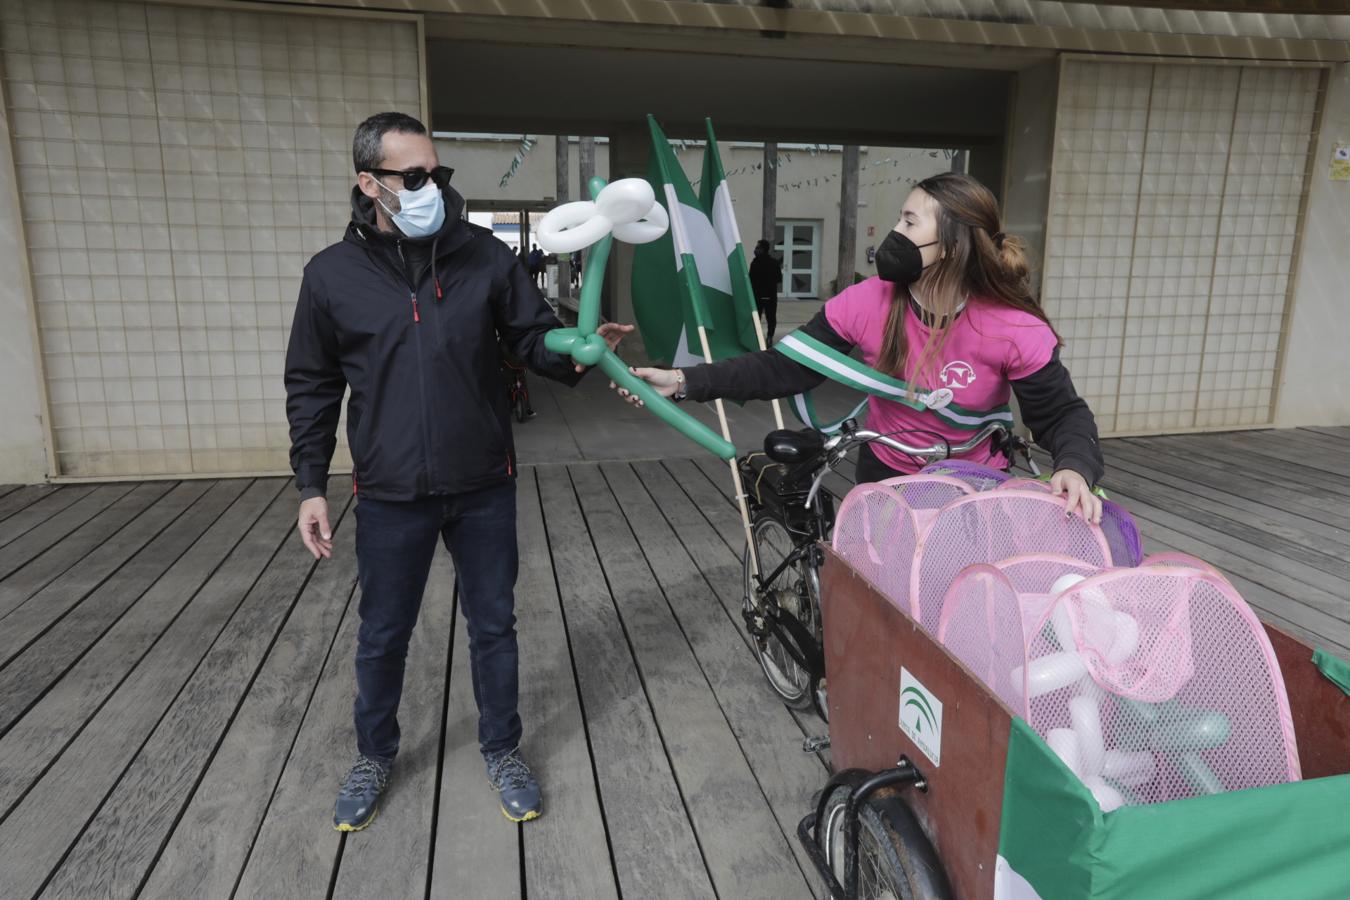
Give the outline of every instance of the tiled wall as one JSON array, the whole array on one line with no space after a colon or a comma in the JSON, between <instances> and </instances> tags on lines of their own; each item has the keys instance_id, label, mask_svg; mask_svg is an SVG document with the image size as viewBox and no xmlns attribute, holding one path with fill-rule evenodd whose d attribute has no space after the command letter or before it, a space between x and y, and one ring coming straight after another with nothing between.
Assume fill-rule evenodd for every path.
<instances>
[{"instance_id":1,"label":"tiled wall","mask_svg":"<svg viewBox=\"0 0 1350 900\"><path fill-rule=\"evenodd\" d=\"M1066 342L1065 359L1105 433L1269 423L1280 338L1319 86L1318 70L1067 61L1062 73L1043 301Z\"/></svg>"},{"instance_id":2,"label":"tiled wall","mask_svg":"<svg viewBox=\"0 0 1350 900\"><path fill-rule=\"evenodd\" d=\"M5 97L15 144L16 172L30 253L58 464L63 475L134 475L286 470L289 442L284 411L283 358L301 270L311 255L339 238L349 215L351 133L364 116L386 109L421 112L417 28L411 21L180 7L99 0L0 0ZM342 428L336 466L348 463Z\"/></svg>"}]
</instances>

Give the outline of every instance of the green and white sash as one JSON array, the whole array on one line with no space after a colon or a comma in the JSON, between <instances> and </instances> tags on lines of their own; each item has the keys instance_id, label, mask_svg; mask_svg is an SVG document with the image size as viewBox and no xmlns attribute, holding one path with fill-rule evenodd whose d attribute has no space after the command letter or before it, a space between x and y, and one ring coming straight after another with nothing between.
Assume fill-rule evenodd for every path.
<instances>
[{"instance_id":1,"label":"green and white sash","mask_svg":"<svg viewBox=\"0 0 1350 900\"><path fill-rule=\"evenodd\" d=\"M798 330L787 334L775 344L775 349L794 361L835 381L870 395L881 397L907 406L914 410L931 412L951 426L975 432L989 423L999 423L1011 431L1014 421L1010 406L1006 403L992 410L980 411L965 408L953 403L953 392L946 388L926 391L913 387L904 381L884 374L848 356ZM828 434L837 431L844 421L859 415L868 403L865 397L850 413L833 422L821 422L809 394L797 394L790 400L793 414L804 424Z\"/></svg>"}]
</instances>

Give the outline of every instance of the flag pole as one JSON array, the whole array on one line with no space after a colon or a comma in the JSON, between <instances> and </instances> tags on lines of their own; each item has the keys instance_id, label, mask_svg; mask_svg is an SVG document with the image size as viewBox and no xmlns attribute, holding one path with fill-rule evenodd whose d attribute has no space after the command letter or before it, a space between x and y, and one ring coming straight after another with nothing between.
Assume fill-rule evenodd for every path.
<instances>
[{"instance_id":1,"label":"flag pole","mask_svg":"<svg viewBox=\"0 0 1350 900\"><path fill-rule=\"evenodd\" d=\"M746 498L736 458L734 456L729 462L732 475L735 494L747 543L747 553L750 563L752 576L757 578L760 573L757 553L753 539L753 535ZM714 401L722 434L729 443L733 443L730 435L729 426L726 416L723 401L719 398ZM712 363L713 359L705 327L700 323L697 327L705 362ZM763 343L762 331L759 342Z\"/></svg>"},{"instance_id":2,"label":"flag pole","mask_svg":"<svg viewBox=\"0 0 1350 900\"><path fill-rule=\"evenodd\" d=\"M766 350L767 346L762 322L757 310L752 310L752 316L760 351ZM770 401L772 408L776 425L779 430L784 429L784 421L778 399L774 398ZM707 351L707 346L705 342L705 355Z\"/></svg>"}]
</instances>

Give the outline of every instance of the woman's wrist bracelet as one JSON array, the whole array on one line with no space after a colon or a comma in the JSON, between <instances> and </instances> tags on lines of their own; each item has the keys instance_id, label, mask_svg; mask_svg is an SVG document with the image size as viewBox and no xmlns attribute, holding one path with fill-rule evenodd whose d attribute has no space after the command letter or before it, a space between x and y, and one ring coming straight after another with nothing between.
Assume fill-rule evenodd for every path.
<instances>
[{"instance_id":1,"label":"woman's wrist bracelet","mask_svg":"<svg viewBox=\"0 0 1350 900\"><path fill-rule=\"evenodd\" d=\"M687 394L687 386L684 374L682 369L673 369L676 379L676 386L674 392L671 399L677 402L686 398Z\"/></svg>"}]
</instances>

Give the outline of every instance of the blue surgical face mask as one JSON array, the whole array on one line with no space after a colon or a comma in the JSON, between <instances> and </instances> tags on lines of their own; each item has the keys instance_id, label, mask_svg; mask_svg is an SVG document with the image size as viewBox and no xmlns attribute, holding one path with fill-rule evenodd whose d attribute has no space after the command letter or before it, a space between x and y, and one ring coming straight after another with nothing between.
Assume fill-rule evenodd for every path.
<instances>
[{"instance_id":1,"label":"blue surgical face mask","mask_svg":"<svg viewBox=\"0 0 1350 900\"><path fill-rule=\"evenodd\" d=\"M444 200L440 190L434 182L429 180L423 187L415 191L401 190L395 192L376 179L376 183L385 190L396 194L400 203L400 212L394 213L382 202L377 200L391 220L406 237L419 238L431 236L441 228L445 218Z\"/></svg>"}]
</instances>

